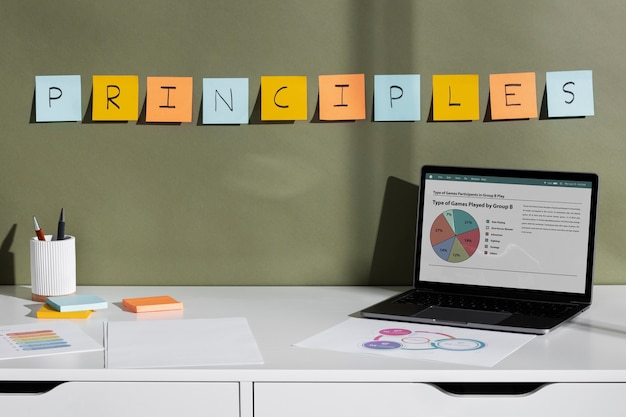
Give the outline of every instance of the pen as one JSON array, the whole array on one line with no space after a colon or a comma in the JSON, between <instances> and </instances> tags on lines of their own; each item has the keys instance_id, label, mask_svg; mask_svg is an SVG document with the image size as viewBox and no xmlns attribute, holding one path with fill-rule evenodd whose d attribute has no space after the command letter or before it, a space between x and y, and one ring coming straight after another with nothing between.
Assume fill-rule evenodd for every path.
<instances>
[{"instance_id":1,"label":"pen","mask_svg":"<svg viewBox=\"0 0 626 417\"><path fill-rule=\"evenodd\" d=\"M40 227L35 216L33 216L34 227L38 240L42 241L46 241L44 233Z\"/></svg>"},{"instance_id":2,"label":"pen","mask_svg":"<svg viewBox=\"0 0 626 417\"><path fill-rule=\"evenodd\" d=\"M57 240L64 240L65 238L65 221L64 210L62 207L58 224L57 235Z\"/></svg>"}]
</instances>

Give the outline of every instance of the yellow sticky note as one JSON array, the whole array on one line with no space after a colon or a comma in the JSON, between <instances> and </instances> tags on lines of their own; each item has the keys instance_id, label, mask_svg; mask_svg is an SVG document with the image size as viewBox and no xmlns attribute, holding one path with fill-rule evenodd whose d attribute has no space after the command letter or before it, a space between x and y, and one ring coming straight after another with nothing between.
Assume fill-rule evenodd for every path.
<instances>
[{"instance_id":1,"label":"yellow sticky note","mask_svg":"<svg viewBox=\"0 0 626 417\"><path fill-rule=\"evenodd\" d=\"M261 120L267 121L290 120L307 120L307 80L306 76L261 76Z\"/></svg>"},{"instance_id":2,"label":"yellow sticky note","mask_svg":"<svg viewBox=\"0 0 626 417\"><path fill-rule=\"evenodd\" d=\"M147 77L146 105L146 122L192 122L193 87L193 77Z\"/></svg>"},{"instance_id":3,"label":"yellow sticky note","mask_svg":"<svg viewBox=\"0 0 626 417\"><path fill-rule=\"evenodd\" d=\"M320 120L361 120L366 118L365 87L365 79L364 74L345 74L341 75L323 75L319 76L319 114Z\"/></svg>"},{"instance_id":4,"label":"yellow sticky note","mask_svg":"<svg viewBox=\"0 0 626 417\"><path fill-rule=\"evenodd\" d=\"M134 75L127 75L125 76L93 76L92 86L93 90L92 105L92 120L97 121L123 121L138 120L138 114L139 90L138 76Z\"/></svg>"},{"instance_id":5,"label":"yellow sticky note","mask_svg":"<svg viewBox=\"0 0 626 417\"><path fill-rule=\"evenodd\" d=\"M433 97L433 120L438 121L455 121L479 120L480 116L479 105L479 76L476 74L456 74L452 75L433 75L432 79Z\"/></svg>"},{"instance_id":6,"label":"yellow sticky note","mask_svg":"<svg viewBox=\"0 0 626 417\"><path fill-rule=\"evenodd\" d=\"M490 95L491 117L493 120L516 119L525 119L538 117L536 90L536 79L534 71L525 73L495 74L490 74Z\"/></svg>"}]
</instances>

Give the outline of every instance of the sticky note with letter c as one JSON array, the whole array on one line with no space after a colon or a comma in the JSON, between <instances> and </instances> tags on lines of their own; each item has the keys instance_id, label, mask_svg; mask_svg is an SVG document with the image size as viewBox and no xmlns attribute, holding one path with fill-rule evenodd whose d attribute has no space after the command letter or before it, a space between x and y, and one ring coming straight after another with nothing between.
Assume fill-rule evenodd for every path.
<instances>
[{"instance_id":1,"label":"sticky note with letter c","mask_svg":"<svg viewBox=\"0 0 626 417\"><path fill-rule=\"evenodd\" d=\"M479 78L478 74L452 74L448 75L432 75L433 102L433 120L438 121L460 121L479 120L480 116L479 105Z\"/></svg>"},{"instance_id":2,"label":"sticky note with letter c","mask_svg":"<svg viewBox=\"0 0 626 417\"><path fill-rule=\"evenodd\" d=\"M138 119L139 87L138 76L134 75L118 75L114 76L98 75L94 75L92 79L92 120L97 121L133 121Z\"/></svg>"},{"instance_id":3,"label":"sticky note with letter c","mask_svg":"<svg viewBox=\"0 0 626 417\"><path fill-rule=\"evenodd\" d=\"M274 121L307 120L307 80L306 76L261 76L261 121Z\"/></svg>"},{"instance_id":4,"label":"sticky note with letter c","mask_svg":"<svg viewBox=\"0 0 626 417\"><path fill-rule=\"evenodd\" d=\"M323 75L319 76L319 114L320 120L360 120L366 118L365 92L365 78L364 74L343 74L339 75Z\"/></svg>"},{"instance_id":5,"label":"sticky note with letter c","mask_svg":"<svg viewBox=\"0 0 626 417\"><path fill-rule=\"evenodd\" d=\"M494 120L507 120L537 118L538 114L537 109L536 80L534 71L524 73L490 74L489 78L490 82L490 96L491 118Z\"/></svg>"},{"instance_id":6,"label":"sticky note with letter c","mask_svg":"<svg viewBox=\"0 0 626 417\"><path fill-rule=\"evenodd\" d=\"M146 122L192 122L193 77L147 77L146 108Z\"/></svg>"}]
</instances>

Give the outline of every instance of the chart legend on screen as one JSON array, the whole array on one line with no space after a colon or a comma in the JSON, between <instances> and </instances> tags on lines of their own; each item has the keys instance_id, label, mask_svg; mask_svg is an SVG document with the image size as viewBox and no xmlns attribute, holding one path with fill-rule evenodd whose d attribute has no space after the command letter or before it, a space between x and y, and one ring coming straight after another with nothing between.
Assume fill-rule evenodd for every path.
<instances>
[{"instance_id":1,"label":"chart legend on screen","mask_svg":"<svg viewBox=\"0 0 626 417\"><path fill-rule=\"evenodd\" d=\"M444 212L437 216L432 225L430 233L430 241L434 251L440 258L447 262L456 263L462 262L468 260L475 252L478 247L480 238L480 230L476 221L470 214L465 211L457 209L451 209Z\"/></svg>"}]
</instances>

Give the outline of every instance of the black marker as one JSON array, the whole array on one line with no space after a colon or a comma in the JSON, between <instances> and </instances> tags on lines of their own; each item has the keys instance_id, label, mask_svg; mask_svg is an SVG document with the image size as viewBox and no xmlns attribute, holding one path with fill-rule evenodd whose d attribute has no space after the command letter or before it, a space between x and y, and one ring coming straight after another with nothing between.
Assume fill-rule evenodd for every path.
<instances>
[{"instance_id":1,"label":"black marker","mask_svg":"<svg viewBox=\"0 0 626 417\"><path fill-rule=\"evenodd\" d=\"M65 221L64 210L62 207L58 224L57 236L57 240L64 240L65 238Z\"/></svg>"}]
</instances>

